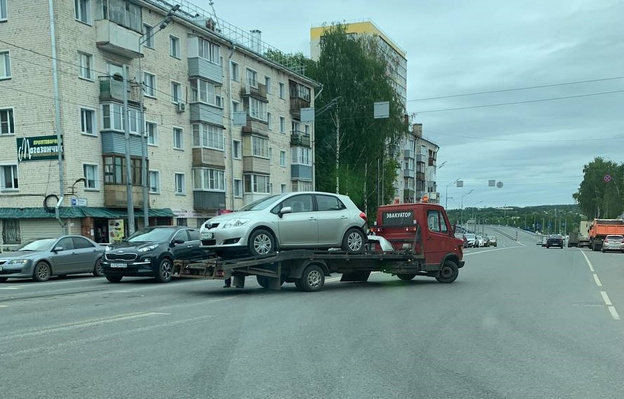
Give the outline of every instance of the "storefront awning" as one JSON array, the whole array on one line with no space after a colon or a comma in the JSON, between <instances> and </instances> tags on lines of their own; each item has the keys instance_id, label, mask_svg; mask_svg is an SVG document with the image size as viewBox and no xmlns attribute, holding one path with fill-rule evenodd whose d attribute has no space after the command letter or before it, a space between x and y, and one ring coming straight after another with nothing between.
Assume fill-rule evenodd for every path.
<instances>
[{"instance_id":1,"label":"storefront awning","mask_svg":"<svg viewBox=\"0 0 624 399\"><path fill-rule=\"evenodd\" d=\"M112 219L119 218L126 218L127 213L125 209L118 209L99 207L61 207L59 210L59 215L61 219L72 219L88 217ZM0 208L0 219L48 219L55 218L55 213L46 212L43 208L34 208ZM148 211L148 217L174 217L175 215L170 208L151 209L151 207ZM143 211L139 209L135 209L135 217L138 218L142 217Z\"/></svg>"}]
</instances>

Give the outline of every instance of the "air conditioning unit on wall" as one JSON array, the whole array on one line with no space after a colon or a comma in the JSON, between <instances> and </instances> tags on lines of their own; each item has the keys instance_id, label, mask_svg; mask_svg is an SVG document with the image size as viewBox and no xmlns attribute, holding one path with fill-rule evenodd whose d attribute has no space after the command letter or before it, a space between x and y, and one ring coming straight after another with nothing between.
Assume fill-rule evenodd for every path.
<instances>
[{"instance_id":1,"label":"air conditioning unit on wall","mask_svg":"<svg viewBox=\"0 0 624 399\"><path fill-rule=\"evenodd\" d=\"M179 113L183 113L185 110L185 103L179 102L176 105L176 112Z\"/></svg>"}]
</instances>

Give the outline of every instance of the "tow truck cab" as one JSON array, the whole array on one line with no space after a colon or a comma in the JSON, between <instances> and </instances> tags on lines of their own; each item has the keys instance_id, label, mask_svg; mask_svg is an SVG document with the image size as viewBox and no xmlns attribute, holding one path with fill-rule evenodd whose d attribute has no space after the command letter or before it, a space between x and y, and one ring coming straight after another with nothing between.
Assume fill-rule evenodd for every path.
<instances>
[{"instance_id":1,"label":"tow truck cab","mask_svg":"<svg viewBox=\"0 0 624 399\"><path fill-rule=\"evenodd\" d=\"M374 234L382 236L392 244L395 251L402 251L411 250L418 255L424 252L427 265L440 265L447 260L454 261L459 267L463 266L463 240L456 238L454 234L454 230L450 223L443 207L437 204L423 202L421 203L408 203L388 205L383 205L378 208L376 220L372 230Z\"/></svg>"}]
</instances>

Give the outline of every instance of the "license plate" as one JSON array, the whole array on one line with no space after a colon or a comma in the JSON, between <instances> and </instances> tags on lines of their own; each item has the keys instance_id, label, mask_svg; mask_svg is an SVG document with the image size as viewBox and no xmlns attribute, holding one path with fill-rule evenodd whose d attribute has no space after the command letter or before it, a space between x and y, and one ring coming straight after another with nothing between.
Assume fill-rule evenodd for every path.
<instances>
[{"instance_id":1,"label":"license plate","mask_svg":"<svg viewBox=\"0 0 624 399\"><path fill-rule=\"evenodd\" d=\"M127 268L127 264L123 263L110 263L110 267L113 268Z\"/></svg>"},{"instance_id":2,"label":"license plate","mask_svg":"<svg viewBox=\"0 0 624 399\"><path fill-rule=\"evenodd\" d=\"M203 239L212 239L213 237L213 233L211 232L205 232L207 233L203 233L202 236Z\"/></svg>"}]
</instances>

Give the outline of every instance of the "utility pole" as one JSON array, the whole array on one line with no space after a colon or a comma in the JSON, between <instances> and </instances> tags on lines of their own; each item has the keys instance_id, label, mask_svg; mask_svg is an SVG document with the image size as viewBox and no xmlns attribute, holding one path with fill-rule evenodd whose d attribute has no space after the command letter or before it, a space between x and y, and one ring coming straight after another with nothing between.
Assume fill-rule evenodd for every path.
<instances>
[{"instance_id":1,"label":"utility pole","mask_svg":"<svg viewBox=\"0 0 624 399\"><path fill-rule=\"evenodd\" d=\"M339 191L340 182L339 173L339 169L340 147L340 122L338 112L338 110L336 110L336 192L338 195Z\"/></svg>"},{"instance_id":2,"label":"utility pole","mask_svg":"<svg viewBox=\"0 0 624 399\"><path fill-rule=\"evenodd\" d=\"M132 173L130 149L130 134L128 98L128 66L124 64L123 69L123 114L122 119L124 126L126 150L125 152L126 172L127 202L128 231L128 235L132 235L135 231L134 224L134 209L133 198L132 177Z\"/></svg>"}]
</instances>

